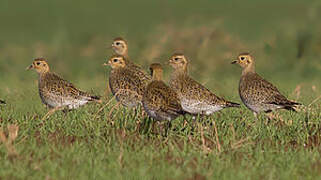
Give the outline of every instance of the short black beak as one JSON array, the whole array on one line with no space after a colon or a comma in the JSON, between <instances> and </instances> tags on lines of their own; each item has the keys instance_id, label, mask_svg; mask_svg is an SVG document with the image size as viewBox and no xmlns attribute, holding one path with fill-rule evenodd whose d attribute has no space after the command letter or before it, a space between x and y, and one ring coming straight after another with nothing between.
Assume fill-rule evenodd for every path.
<instances>
[{"instance_id":1,"label":"short black beak","mask_svg":"<svg viewBox=\"0 0 321 180\"><path fill-rule=\"evenodd\" d=\"M27 70L33 69L33 64L32 64L25 69Z\"/></svg>"},{"instance_id":2,"label":"short black beak","mask_svg":"<svg viewBox=\"0 0 321 180\"><path fill-rule=\"evenodd\" d=\"M230 63L233 64L234 64L238 62L239 61L235 60Z\"/></svg>"}]
</instances>

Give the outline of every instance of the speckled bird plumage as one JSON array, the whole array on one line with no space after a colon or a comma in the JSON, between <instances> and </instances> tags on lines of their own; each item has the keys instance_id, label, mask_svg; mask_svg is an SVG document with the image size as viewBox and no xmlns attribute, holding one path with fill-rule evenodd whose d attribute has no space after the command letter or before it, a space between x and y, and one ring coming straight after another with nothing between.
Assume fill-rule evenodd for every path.
<instances>
[{"instance_id":1,"label":"speckled bird plumage","mask_svg":"<svg viewBox=\"0 0 321 180\"><path fill-rule=\"evenodd\" d=\"M120 37L118 37L114 39L112 43L112 48L115 54L118 55L123 56L126 62L126 66L131 68L132 69L136 70L134 71L139 71L142 75L141 74L142 78L144 78L148 80L151 80L151 76L144 72L144 70L139 66L132 62L129 56L128 55L128 42L124 39Z\"/></svg>"},{"instance_id":2,"label":"speckled bird plumage","mask_svg":"<svg viewBox=\"0 0 321 180\"><path fill-rule=\"evenodd\" d=\"M255 65L254 58L248 53L243 53L238 56L237 60L236 60L231 63L237 63L243 68L242 73L239 84L239 93L240 97L243 102L249 109L255 113L264 112L269 112L278 109L284 109L296 111L293 107L300 104L289 100L283 95L279 91L274 85L264 79L255 72Z\"/></svg>"},{"instance_id":3,"label":"speckled bird plumage","mask_svg":"<svg viewBox=\"0 0 321 180\"><path fill-rule=\"evenodd\" d=\"M134 107L142 103L142 98L145 88L150 80L146 78L143 72L132 68L128 66L127 62L123 56L119 55L114 55L104 65L108 65L112 67L112 69L109 75L109 85L112 92L116 97L117 101L119 101L125 106Z\"/></svg>"},{"instance_id":4,"label":"speckled bird plumage","mask_svg":"<svg viewBox=\"0 0 321 180\"><path fill-rule=\"evenodd\" d=\"M184 112L182 108L179 100L175 91L174 91L162 81L162 68L160 64L156 63L151 64L150 68L152 76L152 80L147 86L144 93L143 98L143 104L144 108L148 115L154 119L159 120L167 120L169 121L174 119L178 116L184 114Z\"/></svg>"},{"instance_id":5,"label":"speckled bird plumage","mask_svg":"<svg viewBox=\"0 0 321 180\"><path fill-rule=\"evenodd\" d=\"M188 66L188 62L186 58L183 54L174 54L169 61L170 65L174 68L174 72L172 73L170 83L170 87L176 91L181 102L181 104L184 110L192 114L210 115L215 112L223 109L227 107L239 107L240 105L226 100L222 98L217 96L205 87L193 79L189 76L187 70Z\"/></svg>"},{"instance_id":6,"label":"speckled bird plumage","mask_svg":"<svg viewBox=\"0 0 321 180\"><path fill-rule=\"evenodd\" d=\"M50 108L56 108L60 107L64 108L73 109L77 108L91 101L99 101L99 97L90 95L90 94L82 91L78 89L72 84L58 76L58 75L54 73L49 70L49 66L44 58L39 58L34 60L34 62L27 69L34 69L38 72L39 76L38 83L39 94L41 98L42 102Z\"/></svg>"}]
</instances>

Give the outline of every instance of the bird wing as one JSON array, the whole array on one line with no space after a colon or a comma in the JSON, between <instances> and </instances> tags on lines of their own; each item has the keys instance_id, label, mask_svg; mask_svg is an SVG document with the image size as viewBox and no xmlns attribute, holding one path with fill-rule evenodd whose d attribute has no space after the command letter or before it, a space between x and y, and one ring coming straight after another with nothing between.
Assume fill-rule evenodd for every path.
<instances>
[{"instance_id":1,"label":"bird wing","mask_svg":"<svg viewBox=\"0 0 321 180\"><path fill-rule=\"evenodd\" d=\"M179 100L176 93L165 84L164 82L160 81L155 81L150 84L152 88L148 89L147 92L152 94L153 99L154 103L153 103L157 109L162 111L171 113L176 114L183 114L183 111Z\"/></svg>"},{"instance_id":2,"label":"bird wing","mask_svg":"<svg viewBox=\"0 0 321 180\"><path fill-rule=\"evenodd\" d=\"M47 89L51 90L50 92L54 93L57 95L64 96L77 99L79 98L83 99L84 98L90 100L94 97L90 95L89 94L78 89L71 83L65 80L56 74L52 73L51 73L47 75L46 80L46 85L45 85Z\"/></svg>"},{"instance_id":3,"label":"bird wing","mask_svg":"<svg viewBox=\"0 0 321 180\"><path fill-rule=\"evenodd\" d=\"M141 67L137 65L130 61L129 64L129 66L132 70L134 72L141 78L141 80L145 81L149 81L151 80L151 76L145 73Z\"/></svg>"},{"instance_id":4,"label":"bird wing","mask_svg":"<svg viewBox=\"0 0 321 180\"><path fill-rule=\"evenodd\" d=\"M188 75L185 79L186 83L185 81L186 86L182 87L186 89L185 92L185 93L189 93L190 92L194 95L189 97L193 97L194 96L199 102L203 102L207 104L211 104L216 105L220 104L224 105L226 102L223 98L219 97L212 92L204 86L190 77Z\"/></svg>"},{"instance_id":5,"label":"bird wing","mask_svg":"<svg viewBox=\"0 0 321 180\"><path fill-rule=\"evenodd\" d=\"M109 77L110 88L111 88L113 94L116 94L119 90L123 90L132 91L127 93L134 93L141 96L143 95L144 89L147 83L141 79L140 74L136 73L132 70L128 68L124 68L126 69L117 70L113 71L112 72Z\"/></svg>"},{"instance_id":6,"label":"bird wing","mask_svg":"<svg viewBox=\"0 0 321 180\"><path fill-rule=\"evenodd\" d=\"M176 92L171 89L166 84L162 82L161 88L164 92L164 94L168 94L169 95L164 98L165 99L165 103L168 110L172 112L174 112L180 114L184 114L184 112L181 105L177 95Z\"/></svg>"},{"instance_id":7,"label":"bird wing","mask_svg":"<svg viewBox=\"0 0 321 180\"><path fill-rule=\"evenodd\" d=\"M249 80L251 81L251 85L256 87L257 89L257 93L260 93L263 100L263 103L268 104L280 105L284 105L291 104L292 102L288 100L285 96L280 93L276 86L266 80L257 74L255 73L251 75L250 76Z\"/></svg>"}]
</instances>

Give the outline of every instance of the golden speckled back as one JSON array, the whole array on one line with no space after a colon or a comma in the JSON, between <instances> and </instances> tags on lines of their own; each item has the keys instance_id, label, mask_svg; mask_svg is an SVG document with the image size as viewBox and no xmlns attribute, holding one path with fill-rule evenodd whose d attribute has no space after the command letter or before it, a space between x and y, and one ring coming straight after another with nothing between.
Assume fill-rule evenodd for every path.
<instances>
[{"instance_id":1,"label":"golden speckled back","mask_svg":"<svg viewBox=\"0 0 321 180\"><path fill-rule=\"evenodd\" d=\"M116 97L116 99L122 103L125 106L133 107L141 103L144 90L146 86L150 79L146 78L146 77L142 71L138 71L130 68L125 67L123 68L112 69L109 78L109 84L112 92Z\"/></svg>"},{"instance_id":2,"label":"golden speckled back","mask_svg":"<svg viewBox=\"0 0 321 180\"><path fill-rule=\"evenodd\" d=\"M155 80L150 83L149 84L146 89L143 98L143 105L145 109L145 110L149 115L150 116L157 120L171 120L184 113L179 100L175 91L174 91L169 87L163 82L163 81Z\"/></svg>"},{"instance_id":3,"label":"golden speckled back","mask_svg":"<svg viewBox=\"0 0 321 180\"><path fill-rule=\"evenodd\" d=\"M214 112L222 109L226 107L239 107L239 104L227 101L217 96L205 87L190 77L185 73L181 72L177 73L173 72L170 82L170 87L175 91L176 91L180 100L184 110L192 114L204 114L208 115Z\"/></svg>"},{"instance_id":4,"label":"golden speckled back","mask_svg":"<svg viewBox=\"0 0 321 180\"><path fill-rule=\"evenodd\" d=\"M39 93L43 103L53 108L53 107L68 106L70 109L79 107L81 105L85 104L89 101L99 100L99 98L95 96L91 96L91 95L85 92L78 90L74 85L63 79L54 73L50 72L45 72L47 73L40 74L39 77Z\"/></svg>"},{"instance_id":5,"label":"golden speckled back","mask_svg":"<svg viewBox=\"0 0 321 180\"><path fill-rule=\"evenodd\" d=\"M240 82L239 85L239 93L241 98L245 105L251 109L253 111L257 112L264 111L268 111L276 109L281 108L291 109L293 105L297 104L299 104L288 100L285 96L283 96L275 86L258 75L258 74L254 72L250 72L241 76Z\"/></svg>"}]
</instances>

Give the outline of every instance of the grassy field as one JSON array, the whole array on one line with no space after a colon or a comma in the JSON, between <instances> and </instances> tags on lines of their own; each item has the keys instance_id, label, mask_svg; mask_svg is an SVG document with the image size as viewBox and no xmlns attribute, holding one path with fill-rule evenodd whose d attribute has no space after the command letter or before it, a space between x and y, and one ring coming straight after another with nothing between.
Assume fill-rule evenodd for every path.
<instances>
[{"instance_id":1,"label":"grassy field","mask_svg":"<svg viewBox=\"0 0 321 180\"><path fill-rule=\"evenodd\" d=\"M87 1L39 0L21 1L1 0L0 5L0 99L5 99L8 105L0 107L0 179L151 179L191 180L220 179L321 179L321 173L321 23L321 1L285 0L256 1L246 0L214 1L210 0L190 1L183 0L135 1ZM150 125L151 120L138 118L131 110L119 108L109 116L110 110L116 103L107 89L109 68L101 66L112 53L109 47L113 38L119 36L125 37L129 42L129 52L132 59L146 69L151 62L165 63L174 51L183 51L191 61L190 74L217 94L233 101L241 102L237 90L241 69L229 63L240 53L249 50L256 58L256 65L258 73L275 84L288 98L305 104L297 112L279 111L276 120L268 121L262 114L256 122L251 112L243 106L239 109L226 109L203 121L197 120L194 129L186 122L194 122L190 117L180 117L174 121L168 137L162 137L160 132L152 132ZM42 105L38 94L36 73L24 70L37 57L46 57L52 70L82 89L104 97L106 105L92 104L65 114L59 111L45 121L40 120L47 113L47 109ZM166 81L170 73L170 67L165 66Z\"/></svg>"}]
</instances>

